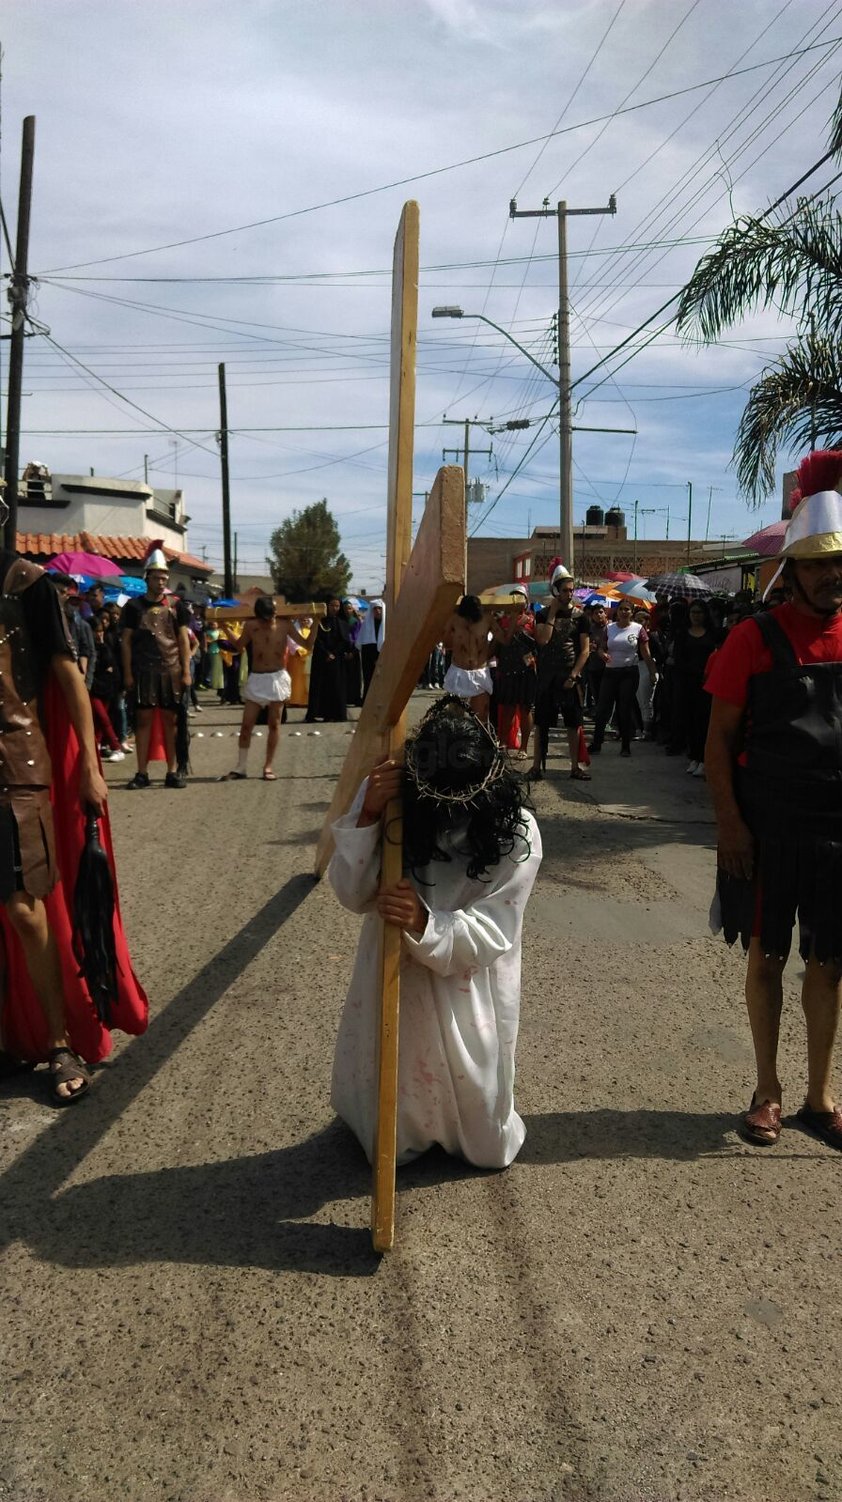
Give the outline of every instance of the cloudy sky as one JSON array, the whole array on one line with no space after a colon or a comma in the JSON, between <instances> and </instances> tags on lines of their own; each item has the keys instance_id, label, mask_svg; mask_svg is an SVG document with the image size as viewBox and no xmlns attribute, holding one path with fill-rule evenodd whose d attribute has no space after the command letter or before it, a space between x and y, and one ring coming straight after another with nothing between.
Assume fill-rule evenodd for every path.
<instances>
[{"instance_id":1,"label":"cloudy sky","mask_svg":"<svg viewBox=\"0 0 842 1502\"><path fill-rule=\"evenodd\" d=\"M327 496L360 587L379 588L383 573L391 255L403 201L416 197L421 209L421 271L415 479L419 510L443 455L462 435L440 419L542 419L553 409L553 385L508 340L477 320L432 321L431 308L448 303L494 320L554 374L550 324L557 305L556 219L509 219L510 198L525 210L565 197L572 207L598 207L616 192L617 214L569 221L573 380L587 372L679 289L705 248L737 212L760 212L821 157L839 86L842 4L805 0L333 0L6 0L3 33L1 197L14 236L22 117L37 116L30 269L38 278L33 311L51 335L27 341L21 462L36 458L56 470L142 477L145 454L152 483L183 485L191 518L189 546L221 567L217 363L227 367L233 513L241 570L260 570L271 528L292 511ZM574 520L593 502L639 508L640 535L687 533L687 481L693 481L695 535L742 537L779 513L777 501L748 514L728 462L749 385L780 348L788 326L767 314L738 327L719 348L701 351L666 332L607 379L619 356L577 387L579 424L638 432L576 435ZM558 519L558 444L551 422L525 431L471 436L486 499L471 511L472 530L512 536ZM819 191L835 173L831 163L801 190Z\"/></svg>"}]
</instances>

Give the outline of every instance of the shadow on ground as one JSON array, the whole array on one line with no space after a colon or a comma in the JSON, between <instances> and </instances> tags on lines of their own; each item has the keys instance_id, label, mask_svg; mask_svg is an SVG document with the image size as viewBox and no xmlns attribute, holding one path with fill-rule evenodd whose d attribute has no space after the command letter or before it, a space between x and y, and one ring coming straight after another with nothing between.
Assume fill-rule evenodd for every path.
<instances>
[{"instance_id":1,"label":"shadow on ground","mask_svg":"<svg viewBox=\"0 0 842 1502\"><path fill-rule=\"evenodd\" d=\"M129 1107L213 1007L314 889L314 877L299 873L288 880L192 978L151 1022L146 1033L130 1043L108 1069L107 1089L94 1089L85 1101L59 1116L48 1132L41 1133L0 1178L0 1250L18 1238L30 1242L40 1233L41 1221L51 1213L47 1202ZM14 1082L18 1094L42 1090L42 1081L38 1075Z\"/></svg>"},{"instance_id":2,"label":"shadow on ground","mask_svg":"<svg viewBox=\"0 0 842 1502\"><path fill-rule=\"evenodd\" d=\"M326 1128L302 1142L264 1154L131 1175L110 1175L57 1194L44 1215L34 1218L27 1240L42 1260L68 1267L110 1267L160 1262L312 1272L343 1277L372 1275L379 1265L366 1227L309 1219L331 1203L341 1203L346 1215L348 1202L369 1197L372 1173L354 1137L337 1119ZM484 1174L435 1148L398 1175L398 1193Z\"/></svg>"},{"instance_id":3,"label":"shadow on ground","mask_svg":"<svg viewBox=\"0 0 842 1502\"><path fill-rule=\"evenodd\" d=\"M762 1147L751 1149L737 1136L737 1115L733 1113L699 1113L642 1109L626 1111L606 1109L526 1115L527 1139L516 1162L526 1165L579 1161L584 1158L607 1159L645 1158L680 1161L711 1157L741 1156L749 1150L767 1158L770 1163L780 1162L782 1157L816 1157L821 1150L811 1152L806 1138L801 1132L794 1142L803 1144L803 1151L770 1151ZM794 1118L788 1118L786 1124L795 1124Z\"/></svg>"},{"instance_id":4,"label":"shadow on ground","mask_svg":"<svg viewBox=\"0 0 842 1502\"><path fill-rule=\"evenodd\" d=\"M215 1163L163 1169L143 1174L108 1176L67 1190L53 1199L48 1217L39 1220L29 1244L41 1259L69 1267L111 1267L157 1262L311 1272L340 1276L367 1276L376 1271L380 1259L373 1252L368 1228L307 1220L327 1204L369 1194L371 1173L355 1143L339 1122L301 1143L268 1153Z\"/></svg>"}]
</instances>

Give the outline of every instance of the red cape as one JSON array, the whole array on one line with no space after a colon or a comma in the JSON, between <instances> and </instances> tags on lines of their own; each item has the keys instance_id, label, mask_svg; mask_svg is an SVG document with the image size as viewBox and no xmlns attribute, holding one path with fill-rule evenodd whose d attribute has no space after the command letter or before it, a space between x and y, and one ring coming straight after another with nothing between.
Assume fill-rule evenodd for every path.
<instances>
[{"instance_id":1,"label":"red cape","mask_svg":"<svg viewBox=\"0 0 842 1502\"><path fill-rule=\"evenodd\" d=\"M79 803L79 747L62 694L52 674L48 675L44 699L43 727L52 764L53 780L51 794L58 864L63 878L45 902L50 927L57 940L64 986L68 1036L74 1049L87 1061L95 1064L111 1052L111 1034L99 1019L72 950L72 901L79 861L84 842L85 818ZM4 1050L20 1058L38 1061L47 1059L46 1025L30 981L19 941L0 905L0 928L5 950L5 968L2 1025ZM133 970L120 914L108 809L100 820L100 837L111 867L115 890L114 934L118 967L118 999L112 1010L112 1026L129 1034L141 1034L148 1024L148 999Z\"/></svg>"}]
</instances>

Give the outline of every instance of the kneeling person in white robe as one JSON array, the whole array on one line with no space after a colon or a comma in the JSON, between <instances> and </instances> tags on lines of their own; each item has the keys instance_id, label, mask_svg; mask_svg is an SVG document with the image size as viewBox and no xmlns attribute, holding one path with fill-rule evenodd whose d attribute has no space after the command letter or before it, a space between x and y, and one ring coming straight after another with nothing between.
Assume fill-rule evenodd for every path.
<instances>
[{"instance_id":1,"label":"kneeling person in white robe","mask_svg":"<svg viewBox=\"0 0 842 1502\"><path fill-rule=\"evenodd\" d=\"M376 1113L376 1041L379 985L377 916L402 927L397 1144L398 1162L407 1162L434 1144L481 1167L503 1168L513 1161L527 1135L513 1098L521 983L521 935L524 909L541 861L541 838L533 816L522 807L521 782L496 740L460 700L449 697L435 703L407 745L405 773L392 762L381 763L361 787L349 813L332 825L336 849L327 874L343 906L366 916L339 1028L333 1068L332 1103L372 1159ZM379 893L383 815L390 798L402 791L404 808L404 879L389 891Z\"/></svg>"}]
</instances>

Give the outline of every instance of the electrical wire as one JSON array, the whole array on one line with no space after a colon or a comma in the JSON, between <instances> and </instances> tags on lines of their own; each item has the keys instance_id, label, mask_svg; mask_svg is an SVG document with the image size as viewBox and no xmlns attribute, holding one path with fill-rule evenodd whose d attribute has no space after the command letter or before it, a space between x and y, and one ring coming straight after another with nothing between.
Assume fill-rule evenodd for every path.
<instances>
[{"instance_id":1,"label":"electrical wire","mask_svg":"<svg viewBox=\"0 0 842 1502\"><path fill-rule=\"evenodd\" d=\"M556 136L567 134L600 122L614 114L625 114L638 111L708 86L718 79L708 79L613 112L543 135L377 186L277 215L220 230L115 255L51 268L48 274L115 262L204 242L262 227L359 200L521 150ZM831 44L827 42L818 42L802 49L793 49L780 57L767 60L720 76L730 78L761 70Z\"/></svg>"},{"instance_id":2,"label":"electrical wire","mask_svg":"<svg viewBox=\"0 0 842 1502\"><path fill-rule=\"evenodd\" d=\"M535 170L550 142L555 136L558 129L597 60L613 28L625 6L626 0L621 0L600 40L595 51L591 56L555 123L553 129L546 138L533 162L512 196L517 199L529 178ZM694 0L695 5L700 1Z\"/></svg>"},{"instance_id":3,"label":"electrical wire","mask_svg":"<svg viewBox=\"0 0 842 1502\"><path fill-rule=\"evenodd\" d=\"M642 234L649 230L650 237L657 218L670 211L672 205L676 205L673 216L661 232L666 234L678 221L687 226L687 214L720 179L719 167L697 187L689 201L678 203L684 184L698 176L705 163L721 150L721 143L727 140L761 108L757 100L767 101L771 95L768 80L763 89L759 89L739 109L711 147L701 153L673 187L647 213L638 223L633 233ZM786 104L790 103L811 81L816 69L811 71L793 87L791 76L782 67L773 86L785 85L787 90ZM745 152L769 121L780 118L780 106L775 106L730 157L729 165ZM616 304L617 299L606 307L605 294L587 301L580 309L583 315L596 316L598 309L605 313ZM740 175L742 177L775 143L779 136L792 127L793 120L789 119L778 134ZM645 256L642 251L630 264L642 266ZM819 20L824 22L833 6L829 5ZM700 214L687 229L693 229L704 215ZM646 266L646 271L651 271L663 257ZM627 275L630 268L628 263L623 264L623 274ZM611 261L606 270L611 274Z\"/></svg>"}]
</instances>

